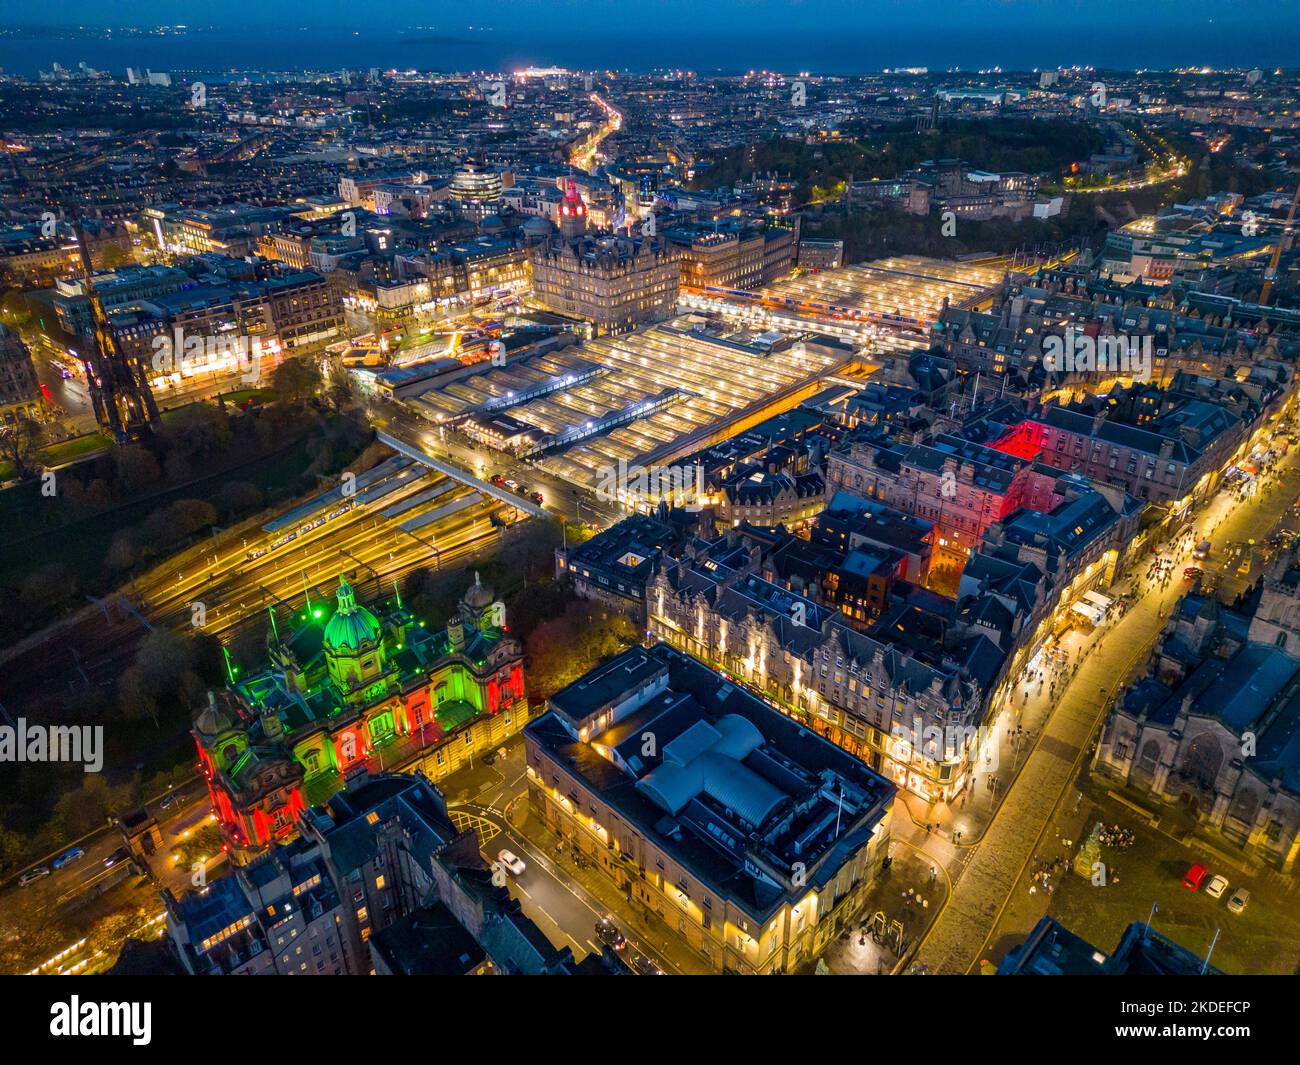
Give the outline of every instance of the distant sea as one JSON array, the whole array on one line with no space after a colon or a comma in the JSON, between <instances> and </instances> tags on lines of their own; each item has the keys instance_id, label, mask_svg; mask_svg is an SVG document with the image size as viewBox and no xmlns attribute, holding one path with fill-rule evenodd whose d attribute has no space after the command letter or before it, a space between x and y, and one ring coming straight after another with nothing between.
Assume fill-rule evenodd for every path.
<instances>
[{"instance_id":1,"label":"distant sea","mask_svg":"<svg viewBox=\"0 0 1300 1065\"><path fill-rule=\"evenodd\" d=\"M833 26L800 33L740 29L732 35L650 25L636 34L619 27L606 34L511 31L353 31L315 28L192 31L179 36L72 39L47 36L0 36L0 70L31 77L57 63L72 69L80 62L121 76L128 66L171 72L276 71L390 68L449 71L507 71L531 65L641 72L664 69L691 69L701 73L741 73L749 69L832 74L865 73L889 68L923 66L931 70L997 68L1020 71L1080 64L1116 69L1165 69L1184 66L1259 67L1300 66L1300 21L1269 27L1225 20L1211 24L1144 27L1130 23L1080 27L1037 27L1029 21L1010 33L1004 25L946 28L933 23L865 31Z\"/></svg>"}]
</instances>

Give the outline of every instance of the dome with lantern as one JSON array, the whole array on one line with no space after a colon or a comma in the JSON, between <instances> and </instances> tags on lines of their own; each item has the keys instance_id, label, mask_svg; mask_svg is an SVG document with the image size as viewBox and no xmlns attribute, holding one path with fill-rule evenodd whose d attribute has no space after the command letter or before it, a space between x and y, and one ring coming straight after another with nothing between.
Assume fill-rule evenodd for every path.
<instances>
[{"instance_id":1,"label":"dome with lantern","mask_svg":"<svg viewBox=\"0 0 1300 1065\"><path fill-rule=\"evenodd\" d=\"M340 582L337 594L338 608L324 629L324 647L327 654L353 654L377 646L381 637L381 626L373 613L363 606L357 604L354 590L344 577L340 577Z\"/></svg>"},{"instance_id":2,"label":"dome with lantern","mask_svg":"<svg viewBox=\"0 0 1300 1065\"><path fill-rule=\"evenodd\" d=\"M484 610L494 602L495 596L491 587L482 583L480 574L476 571L474 583L467 591L462 600L463 611L473 618L478 618Z\"/></svg>"}]
</instances>

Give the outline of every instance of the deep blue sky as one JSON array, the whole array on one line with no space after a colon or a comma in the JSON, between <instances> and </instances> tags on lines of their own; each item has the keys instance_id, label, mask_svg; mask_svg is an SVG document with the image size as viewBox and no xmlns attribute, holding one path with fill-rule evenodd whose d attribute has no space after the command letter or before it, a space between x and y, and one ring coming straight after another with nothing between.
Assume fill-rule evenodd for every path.
<instances>
[{"instance_id":1,"label":"deep blue sky","mask_svg":"<svg viewBox=\"0 0 1300 1065\"><path fill-rule=\"evenodd\" d=\"M947 26L1022 25L1029 19L1041 31L1106 25L1122 36L1128 27L1162 25L1185 32L1193 26L1251 22L1266 36L1267 27L1300 23L1300 4L1295 0L1069 0L706 0L456 0L440 3L412 3L408 0L285 0L269 3L263 0L64 0L56 5L33 4L29 0L0 0L0 19L9 24L86 24L107 25L173 23L221 26L331 24L365 30L422 24L450 33L472 24L510 33L531 29L553 31L566 24L579 32L674 26L684 31L831 27L844 31L880 32L888 27L929 23L937 35Z\"/></svg>"}]
</instances>

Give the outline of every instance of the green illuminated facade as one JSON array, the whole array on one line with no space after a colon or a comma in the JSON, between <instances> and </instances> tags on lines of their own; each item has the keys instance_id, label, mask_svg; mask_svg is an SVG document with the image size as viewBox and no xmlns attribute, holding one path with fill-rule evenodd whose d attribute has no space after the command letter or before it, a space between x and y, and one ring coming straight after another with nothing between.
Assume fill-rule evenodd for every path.
<instances>
[{"instance_id":1,"label":"green illuminated facade","mask_svg":"<svg viewBox=\"0 0 1300 1065\"><path fill-rule=\"evenodd\" d=\"M214 807L233 855L248 858L273 843L294 838L298 813L341 788L347 773L366 767L377 772L420 767L436 779L454 770L477 750L489 750L528 721L520 645L507 631L504 606L477 577L445 629L431 630L395 600L377 613L358 603L353 588L341 578L334 610L308 609L287 629L277 621L268 640L268 660L247 678L232 670L232 684L196 717L193 731Z\"/></svg>"}]
</instances>

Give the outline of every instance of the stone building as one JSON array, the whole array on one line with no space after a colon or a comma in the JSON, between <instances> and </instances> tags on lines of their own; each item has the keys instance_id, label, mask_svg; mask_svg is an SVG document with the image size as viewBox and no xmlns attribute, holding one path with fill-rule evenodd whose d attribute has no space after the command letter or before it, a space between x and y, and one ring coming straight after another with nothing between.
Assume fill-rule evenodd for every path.
<instances>
[{"instance_id":1,"label":"stone building","mask_svg":"<svg viewBox=\"0 0 1300 1065\"><path fill-rule=\"evenodd\" d=\"M586 233L586 212L579 198L575 204L565 203L571 212L562 219L562 233L536 246L532 253L533 290L535 299L552 311L591 322L596 335L615 334L668 317L675 307L679 289L679 249L664 237Z\"/></svg>"},{"instance_id":2,"label":"stone building","mask_svg":"<svg viewBox=\"0 0 1300 1065\"><path fill-rule=\"evenodd\" d=\"M882 619L881 636L857 631L839 608L794 593L757 575L758 551L724 537L711 543L693 542L681 559L665 560L646 591L650 634L692 655L857 756L897 784L929 800L946 801L965 787L979 752L978 734L1004 666L1004 652L983 631L929 615L902 602Z\"/></svg>"},{"instance_id":3,"label":"stone building","mask_svg":"<svg viewBox=\"0 0 1300 1065\"><path fill-rule=\"evenodd\" d=\"M357 602L352 587L341 578L335 609L326 620L320 606L297 617L295 627L272 625L264 666L236 679L197 715L192 730L216 815L235 861L245 861L270 846L295 838L299 814L343 787L346 775L363 770L423 769L433 780L447 776L476 753L494 749L528 720L521 647L505 630L505 608L477 578L445 630L432 630L395 601L376 614Z\"/></svg>"},{"instance_id":4,"label":"stone building","mask_svg":"<svg viewBox=\"0 0 1300 1065\"><path fill-rule=\"evenodd\" d=\"M640 906L655 913L718 972L765 974L796 971L862 918L866 898L886 858L895 788L879 774L683 653L661 644L649 649L633 647L552 696L548 712L525 728L529 803L551 830L585 853Z\"/></svg>"},{"instance_id":5,"label":"stone building","mask_svg":"<svg viewBox=\"0 0 1300 1065\"><path fill-rule=\"evenodd\" d=\"M1130 685L1113 708L1096 755L1096 771L1132 789L1138 799L1160 806L1177 806L1252 859L1283 870L1294 870L1300 849L1300 662L1278 644L1248 641L1246 621L1206 597L1193 594L1185 598L1166 629L1152 663L1153 674Z\"/></svg>"}]
</instances>

